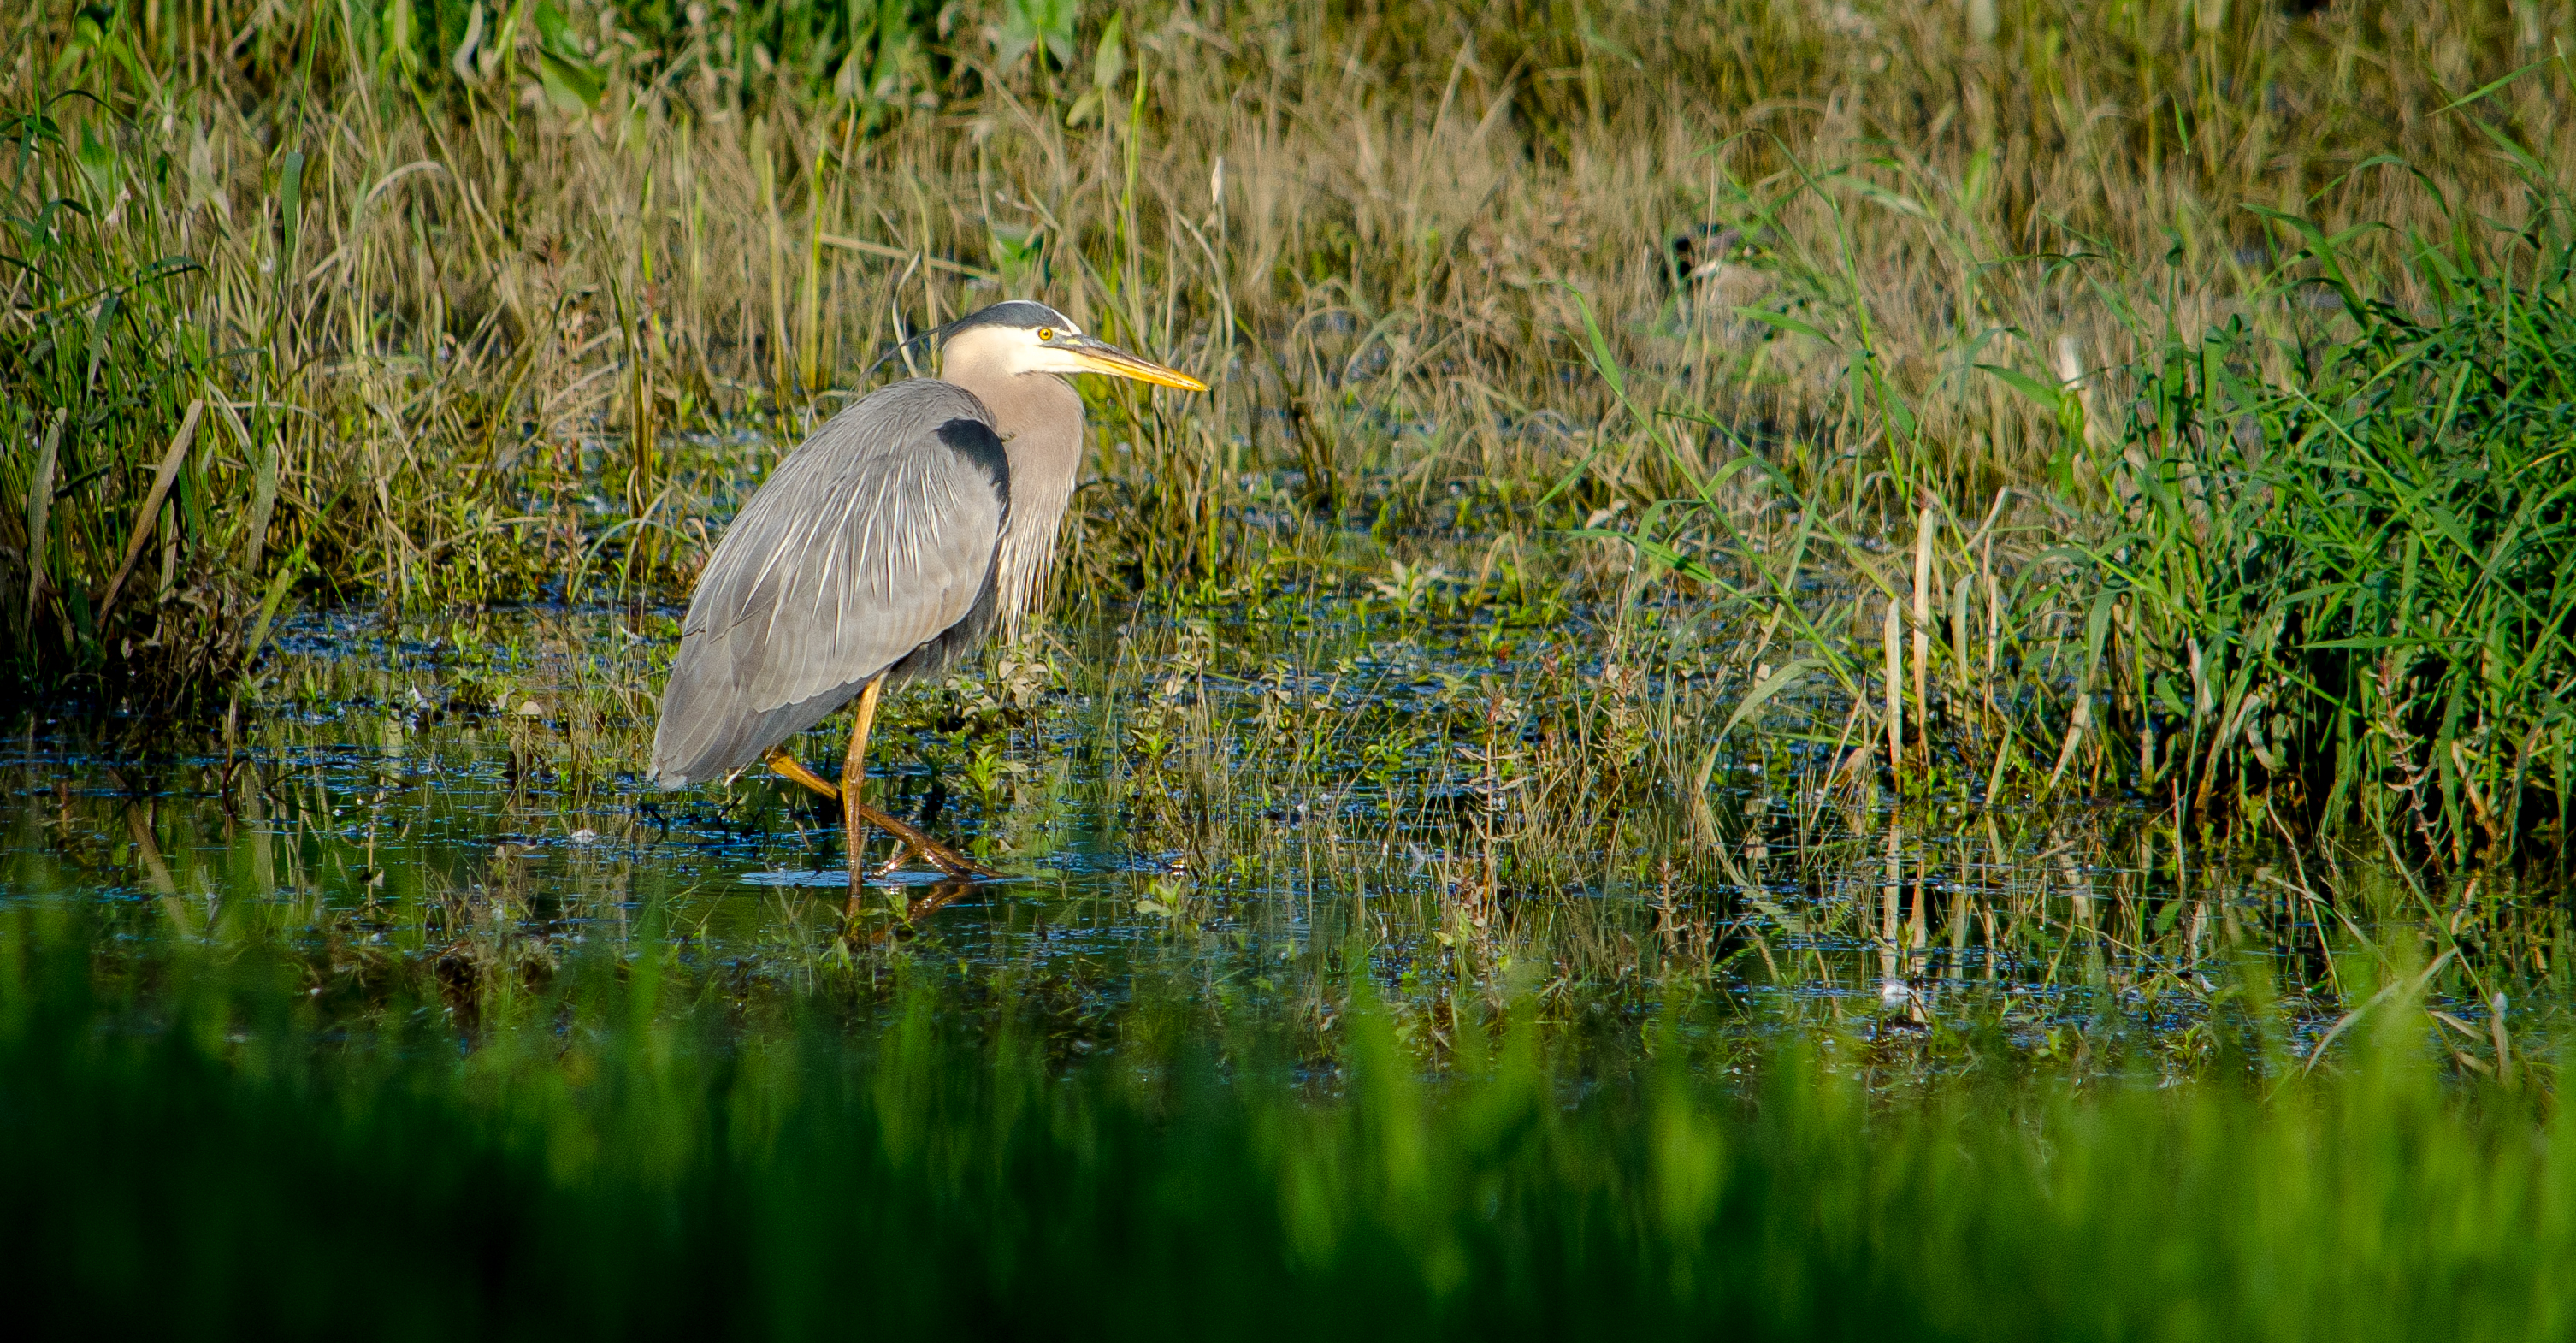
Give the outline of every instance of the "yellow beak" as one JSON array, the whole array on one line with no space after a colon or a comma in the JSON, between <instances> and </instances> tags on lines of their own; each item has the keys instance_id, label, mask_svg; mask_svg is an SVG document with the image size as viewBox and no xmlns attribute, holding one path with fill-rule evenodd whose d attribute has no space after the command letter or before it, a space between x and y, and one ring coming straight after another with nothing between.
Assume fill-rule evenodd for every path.
<instances>
[{"instance_id":1,"label":"yellow beak","mask_svg":"<svg viewBox=\"0 0 2576 1343\"><path fill-rule=\"evenodd\" d=\"M1198 379L1174 369L1134 356L1104 342L1089 341L1071 352L1086 371L1138 380L1161 386L1190 391L1207 391L1209 386Z\"/></svg>"}]
</instances>

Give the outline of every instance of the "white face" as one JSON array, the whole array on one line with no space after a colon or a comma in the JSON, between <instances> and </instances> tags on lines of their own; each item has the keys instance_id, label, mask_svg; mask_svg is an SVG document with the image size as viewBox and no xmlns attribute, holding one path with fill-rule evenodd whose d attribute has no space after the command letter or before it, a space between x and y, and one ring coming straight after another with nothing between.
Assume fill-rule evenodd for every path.
<instances>
[{"instance_id":1,"label":"white face","mask_svg":"<svg viewBox=\"0 0 2576 1343\"><path fill-rule=\"evenodd\" d=\"M947 357L953 360L962 358L1015 375L1037 373L1071 374L1097 371L1096 366L1079 361L1076 350L1087 343L1079 330L1069 323L1036 328L978 327L958 334L948 342Z\"/></svg>"},{"instance_id":2,"label":"white face","mask_svg":"<svg viewBox=\"0 0 2576 1343\"><path fill-rule=\"evenodd\" d=\"M1098 348L1069 323L1010 332L1022 341L1013 361L1013 372L1069 374L1100 371L1096 361L1086 362L1077 357L1077 349L1083 347Z\"/></svg>"}]
</instances>

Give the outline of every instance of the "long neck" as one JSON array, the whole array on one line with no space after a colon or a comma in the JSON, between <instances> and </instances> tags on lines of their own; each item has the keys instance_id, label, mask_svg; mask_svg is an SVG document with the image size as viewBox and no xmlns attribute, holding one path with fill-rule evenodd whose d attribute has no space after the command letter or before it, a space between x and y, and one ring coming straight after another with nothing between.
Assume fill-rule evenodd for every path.
<instances>
[{"instance_id":1,"label":"long neck","mask_svg":"<svg viewBox=\"0 0 2576 1343\"><path fill-rule=\"evenodd\" d=\"M996 430L1003 439L1010 472L1009 514L996 565L997 601L1007 635L1015 640L1025 617L1042 601L1056 549L1056 535L1079 469L1083 416L1081 398L1069 384L1051 373L1012 374L952 346L952 357L943 369L943 378L972 392L992 413Z\"/></svg>"}]
</instances>

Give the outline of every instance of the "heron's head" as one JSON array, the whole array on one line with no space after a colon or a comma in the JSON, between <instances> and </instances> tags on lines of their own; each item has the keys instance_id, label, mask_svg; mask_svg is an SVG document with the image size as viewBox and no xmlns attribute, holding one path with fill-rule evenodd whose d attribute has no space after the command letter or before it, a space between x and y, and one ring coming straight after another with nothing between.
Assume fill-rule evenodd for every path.
<instances>
[{"instance_id":1,"label":"heron's head","mask_svg":"<svg viewBox=\"0 0 2576 1343\"><path fill-rule=\"evenodd\" d=\"M1007 300L961 318L941 329L943 356L952 369L966 364L1007 374L1106 374L1184 390L1205 391L1208 385L1188 374L1138 357L1083 333L1072 321L1047 305L1027 300Z\"/></svg>"}]
</instances>

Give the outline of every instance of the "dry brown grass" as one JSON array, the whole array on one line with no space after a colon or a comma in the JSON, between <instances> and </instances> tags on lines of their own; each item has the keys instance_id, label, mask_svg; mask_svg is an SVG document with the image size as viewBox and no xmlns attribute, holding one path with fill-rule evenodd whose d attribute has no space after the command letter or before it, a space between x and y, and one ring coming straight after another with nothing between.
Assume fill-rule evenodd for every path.
<instances>
[{"instance_id":1,"label":"dry brown grass","mask_svg":"<svg viewBox=\"0 0 2576 1343\"><path fill-rule=\"evenodd\" d=\"M2092 376L2160 335L2240 313L2286 332L2303 310L2260 301L2273 233L2246 205L2391 230L2355 241L2362 253L2448 235L2443 210L2509 222L2528 209L2516 166L2452 100L2549 53L2572 31L2566 4L2343 3L2303 17L2221 0L2076 12L2037 4L1608 6L1154 7L1127 14L1124 72L1086 104L1105 7L1086 17L1072 73L992 69L995 11L954 9L911 105L890 114L834 98L829 81L743 50L726 9L651 48L597 4L569 8L610 78L596 111L564 113L502 70L469 84L427 50L415 83L375 64L336 13L214 0L115 20L125 59L51 2L8 18L0 102L26 112L49 94L70 146L29 159L20 197L72 196L94 212L83 246L134 264L177 253L199 268L166 283L169 315L235 358L172 372L153 411L97 431L124 463L64 510L54 590L103 587L176 407L202 395L218 409L184 487L236 515L253 501L267 442L280 445L276 509L253 540L173 526L210 581L253 596L299 547L332 595L412 604L680 589L730 491L850 391L893 337L1011 292L1042 296L1103 331L1212 374L1219 391L1198 402L1099 392L1096 476L1074 575L1215 573L1277 542L1227 522L1251 472L1303 471L1288 508L1414 518L1503 501L1503 527L1562 517L1525 506L1561 478L1576 516L1664 497L1753 444L1817 500L1902 516L1917 486L1978 512L1999 485L2042 486L2059 432L1974 364ZM2560 172L2576 154L2565 66L2548 65L2472 108ZM46 406L21 352L6 484L22 500ZM1585 304L1631 383L1631 415L1586 361ZM1700 228L1734 246L1676 288L1671 241ZM1714 418L1666 453L1642 426L1658 409ZM280 226L288 154L306 154L297 227ZM9 339L35 329L22 274ZM1822 340L1744 316L1756 306L1812 328ZM23 558L28 536L14 506L0 540ZM115 637L59 621L68 648Z\"/></svg>"}]
</instances>

